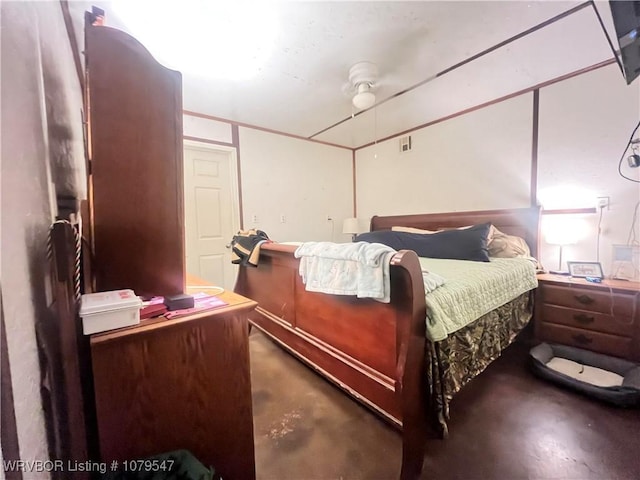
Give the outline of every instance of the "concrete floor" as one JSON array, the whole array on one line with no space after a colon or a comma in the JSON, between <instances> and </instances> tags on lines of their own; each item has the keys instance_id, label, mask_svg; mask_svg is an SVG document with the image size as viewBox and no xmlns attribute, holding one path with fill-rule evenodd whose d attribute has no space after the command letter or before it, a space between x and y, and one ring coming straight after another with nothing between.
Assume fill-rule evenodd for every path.
<instances>
[{"instance_id":1,"label":"concrete floor","mask_svg":"<svg viewBox=\"0 0 640 480\"><path fill-rule=\"evenodd\" d=\"M428 440L423 478L448 479L575 479L586 480L623 479L636 480L640 478L640 409L628 410L611 407L549 384L531 375L527 367L527 346L514 344L484 372L461 391L452 403L449 440ZM257 478L262 479L394 479L398 477L401 448L400 434L383 421L271 342L254 328L250 337Z\"/></svg>"}]
</instances>

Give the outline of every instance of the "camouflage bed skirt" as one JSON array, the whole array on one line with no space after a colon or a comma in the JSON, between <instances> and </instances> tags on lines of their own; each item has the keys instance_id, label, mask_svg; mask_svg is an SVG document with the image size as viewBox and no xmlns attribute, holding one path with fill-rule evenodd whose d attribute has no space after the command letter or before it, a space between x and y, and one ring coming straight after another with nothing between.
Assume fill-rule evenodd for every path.
<instances>
[{"instance_id":1,"label":"camouflage bed skirt","mask_svg":"<svg viewBox=\"0 0 640 480\"><path fill-rule=\"evenodd\" d=\"M494 360L499 357L502 351L512 343L518 333L525 327L532 317L533 309L533 297L532 291L521 295L510 302L486 314L467 326L453 333L443 340L435 343L427 342L427 372L430 397L434 408L431 413L436 417L432 418L444 439L448 436L447 421L449 417L449 405L455 393L486 368Z\"/></svg>"}]
</instances>

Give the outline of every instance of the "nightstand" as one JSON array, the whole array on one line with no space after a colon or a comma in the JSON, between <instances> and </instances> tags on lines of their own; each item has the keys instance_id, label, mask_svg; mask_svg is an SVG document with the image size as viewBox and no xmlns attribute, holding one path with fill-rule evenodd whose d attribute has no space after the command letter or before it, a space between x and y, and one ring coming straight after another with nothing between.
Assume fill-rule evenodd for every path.
<instances>
[{"instance_id":1,"label":"nightstand","mask_svg":"<svg viewBox=\"0 0 640 480\"><path fill-rule=\"evenodd\" d=\"M535 335L537 340L567 345L632 360L640 360L640 283L620 280L604 280L600 283L592 283L580 278L541 273L538 277L539 285L536 291L535 312Z\"/></svg>"}]
</instances>

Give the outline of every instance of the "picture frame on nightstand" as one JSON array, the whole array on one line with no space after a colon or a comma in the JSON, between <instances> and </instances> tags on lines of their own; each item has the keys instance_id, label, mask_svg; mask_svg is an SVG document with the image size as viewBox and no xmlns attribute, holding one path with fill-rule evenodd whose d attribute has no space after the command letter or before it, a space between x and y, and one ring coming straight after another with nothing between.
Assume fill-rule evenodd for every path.
<instances>
[{"instance_id":1,"label":"picture frame on nightstand","mask_svg":"<svg viewBox=\"0 0 640 480\"><path fill-rule=\"evenodd\" d=\"M603 279L604 277L602 267L599 262L567 262L568 267L570 276L578 278L588 278L586 277Z\"/></svg>"}]
</instances>

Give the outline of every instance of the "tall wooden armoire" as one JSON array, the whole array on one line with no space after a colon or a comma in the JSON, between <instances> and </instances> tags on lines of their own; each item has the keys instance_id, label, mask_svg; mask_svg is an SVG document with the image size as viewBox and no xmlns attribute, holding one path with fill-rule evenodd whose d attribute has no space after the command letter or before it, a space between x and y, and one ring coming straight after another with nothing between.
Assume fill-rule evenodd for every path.
<instances>
[{"instance_id":1,"label":"tall wooden armoire","mask_svg":"<svg viewBox=\"0 0 640 480\"><path fill-rule=\"evenodd\" d=\"M93 265L97 291L131 288L139 295L165 295L182 293L185 285L185 262L183 196L182 74L161 66L138 41L124 32L109 27L87 25L85 33L86 97L88 114L89 192L92 231Z\"/></svg>"}]
</instances>

